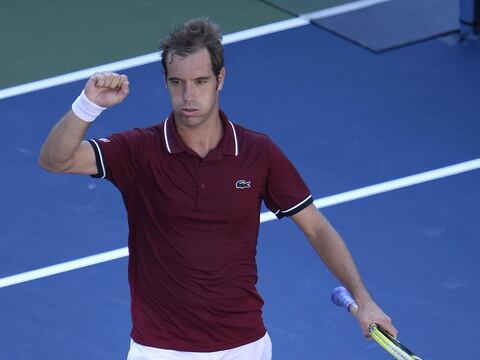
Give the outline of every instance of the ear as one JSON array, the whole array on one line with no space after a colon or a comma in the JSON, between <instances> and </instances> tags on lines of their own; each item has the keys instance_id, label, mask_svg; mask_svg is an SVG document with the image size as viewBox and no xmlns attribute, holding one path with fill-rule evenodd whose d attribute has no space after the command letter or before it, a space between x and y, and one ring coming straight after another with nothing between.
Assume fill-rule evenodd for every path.
<instances>
[{"instance_id":1,"label":"ear","mask_svg":"<svg viewBox=\"0 0 480 360\"><path fill-rule=\"evenodd\" d=\"M217 76L217 90L219 93L223 87L225 76L225 67L222 67L219 74Z\"/></svg>"}]
</instances>

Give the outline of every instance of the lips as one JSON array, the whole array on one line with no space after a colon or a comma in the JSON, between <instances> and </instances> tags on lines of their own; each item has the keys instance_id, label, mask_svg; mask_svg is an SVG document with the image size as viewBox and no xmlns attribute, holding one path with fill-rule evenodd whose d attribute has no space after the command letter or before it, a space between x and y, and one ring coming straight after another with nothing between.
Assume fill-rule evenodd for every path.
<instances>
[{"instance_id":1,"label":"lips","mask_svg":"<svg viewBox=\"0 0 480 360\"><path fill-rule=\"evenodd\" d=\"M184 115L190 115L190 116L195 114L195 113L199 111L199 109L197 108L182 108L181 110Z\"/></svg>"}]
</instances>

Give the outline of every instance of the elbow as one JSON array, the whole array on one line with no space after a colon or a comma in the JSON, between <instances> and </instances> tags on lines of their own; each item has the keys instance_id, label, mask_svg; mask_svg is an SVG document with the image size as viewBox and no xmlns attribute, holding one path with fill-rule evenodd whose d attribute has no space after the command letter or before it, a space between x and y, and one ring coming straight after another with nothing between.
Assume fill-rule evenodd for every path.
<instances>
[{"instance_id":1,"label":"elbow","mask_svg":"<svg viewBox=\"0 0 480 360\"><path fill-rule=\"evenodd\" d=\"M52 161L45 153L42 148L40 152L38 160L38 165L43 169L49 172L54 173L62 173L66 172L67 166L65 166L65 163L60 163Z\"/></svg>"},{"instance_id":2,"label":"elbow","mask_svg":"<svg viewBox=\"0 0 480 360\"><path fill-rule=\"evenodd\" d=\"M39 157L38 161L38 165L44 170L48 171L49 172L55 173L56 172L54 167L49 163L40 157Z\"/></svg>"},{"instance_id":3,"label":"elbow","mask_svg":"<svg viewBox=\"0 0 480 360\"><path fill-rule=\"evenodd\" d=\"M48 160L48 156L46 156L45 152L43 147L42 147L39 154L38 161L38 165L44 170L51 172L53 172L52 167L50 164L50 162Z\"/></svg>"},{"instance_id":4,"label":"elbow","mask_svg":"<svg viewBox=\"0 0 480 360\"><path fill-rule=\"evenodd\" d=\"M58 173L60 172L58 168L58 167L53 166L52 164L45 159L40 156L38 160L38 164L40 167L41 168L49 172L54 173Z\"/></svg>"}]
</instances>

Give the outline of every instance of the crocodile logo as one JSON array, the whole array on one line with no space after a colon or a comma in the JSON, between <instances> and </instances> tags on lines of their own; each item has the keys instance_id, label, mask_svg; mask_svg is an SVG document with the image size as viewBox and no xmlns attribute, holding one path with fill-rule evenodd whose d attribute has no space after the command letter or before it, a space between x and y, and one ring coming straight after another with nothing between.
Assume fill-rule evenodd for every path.
<instances>
[{"instance_id":1,"label":"crocodile logo","mask_svg":"<svg viewBox=\"0 0 480 360\"><path fill-rule=\"evenodd\" d=\"M246 180L239 180L235 183L235 187L238 189L243 189L250 188L251 184L251 182Z\"/></svg>"}]
</instances>

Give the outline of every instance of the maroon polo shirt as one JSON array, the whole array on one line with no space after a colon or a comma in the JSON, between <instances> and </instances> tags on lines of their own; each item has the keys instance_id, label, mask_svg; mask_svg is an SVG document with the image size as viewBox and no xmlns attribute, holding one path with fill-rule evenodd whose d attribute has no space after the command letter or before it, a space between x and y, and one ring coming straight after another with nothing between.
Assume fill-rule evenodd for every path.
<instances>
[{"instance_id":1,"label":"maroon polo shirt","mask_svg":"<svg viewBox=\"0 0 480 360\"><path fill-rule=\"evenodd\" d=\"M313 202L310 192L290 161L268 137L232 123L220 112L224 133L218 145L203 159L183 143L176 130L173 114L164 123L145 129L136 129L112 135L107 138L90 141L96 154L99 173L95 176L109 179L121 192L128 215L129 231L129 279L131 291L132 340L147 346L184 351L209 352L227 349L243 345L261 338L266 332L262 318L263 301L256 289L257 275L256 250L261 200L279 217L293 215Z\"/></svg>"}]
</instances>

